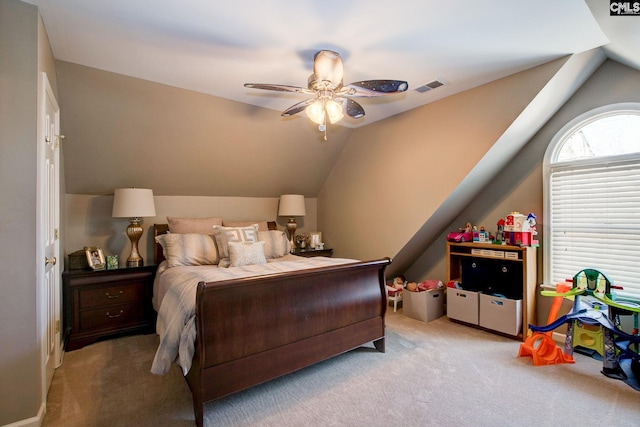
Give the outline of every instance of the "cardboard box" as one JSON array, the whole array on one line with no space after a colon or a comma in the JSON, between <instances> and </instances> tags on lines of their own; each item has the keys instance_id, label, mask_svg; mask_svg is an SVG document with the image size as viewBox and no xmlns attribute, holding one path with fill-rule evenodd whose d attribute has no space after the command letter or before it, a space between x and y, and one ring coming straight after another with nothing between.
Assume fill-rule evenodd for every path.
<instances>
[{"instance_id":1,"label":"cardboard box","mask_svg":"<svg viewBox=\"0 0 640 427\"><path fill-rule=\"evenodd\" d=\"M521 332L522 326L522 300L518 300L492 296L490 295L481 294L479 308L479 325L483 327L510 335L516 336Z\"/></svg>"},{"instance_id":2,"label":"cardboard box","mask_svg":"<svg viewBox=\"0 0 640 427\"><path fill-rule=\"evenodd\" d=\"M478 292L471 291L452 288L447 289L447 314L448 318L471 324L478 325L479 319L479 315Z\"/></svg>"},{"instance_id":3,"label":"cardboard box","mask_svg":"<svg viewBox=\"0 0 640 427\"><path fill-rule=\"evenodd\" d=\"M429 322L443 316L444 312L444 295L445 287L432 290L419 292L413 292L406 290L403 293L403 314L415 319L425 322Z\"/></svg>"}]
</instances>

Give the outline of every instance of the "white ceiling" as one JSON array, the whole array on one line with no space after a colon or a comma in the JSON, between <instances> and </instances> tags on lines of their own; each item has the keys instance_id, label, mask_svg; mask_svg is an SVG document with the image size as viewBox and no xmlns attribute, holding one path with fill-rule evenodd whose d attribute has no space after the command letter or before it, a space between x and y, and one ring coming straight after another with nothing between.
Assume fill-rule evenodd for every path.
<instances>
[{"instance_id":1,"label":"white ceiling","mask_svg":"<svg viewBox=\"0 0 640 427\"><path fill-rule=\"evenodd\" d=\"M377 0L254 0L232 1L189 0L29 0L39 6L56 59L161 83L280 111L305 98L301 95L243 88L244 82L271 83L305 86L311 72L313 54L320 49L332 49L342 54L345 70L344 82L374 79L398 79L410 82L407 93L380 98L359 100L368 114L361 120L343 119L343 126L353 127L379 120L473 87L569 54L578 53L603 46L610 57L640 70L640 17L610 17L607 0L543 0L515 2L511 0L397 0L392 2ZM447 85L425 93L418 93L413 89L438 79Z\"/></svg>"}]
</instances>

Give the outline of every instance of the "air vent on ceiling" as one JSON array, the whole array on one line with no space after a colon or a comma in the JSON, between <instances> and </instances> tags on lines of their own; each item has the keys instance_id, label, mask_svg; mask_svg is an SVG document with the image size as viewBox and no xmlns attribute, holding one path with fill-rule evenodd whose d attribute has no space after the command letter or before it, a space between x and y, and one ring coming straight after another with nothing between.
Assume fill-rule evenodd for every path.
<instances>
[{"instance_id":1,"label":"air vent on ceiling","mask_svg":"<svg viewBox=\"0 0 640 427\"><path fill-rule=\"evenodd\" d=\"M419 87L415 89L418 92L423 93L437 88L444 85L444 83L440 81L436 80Z\"/></svg>"}]
</instances>

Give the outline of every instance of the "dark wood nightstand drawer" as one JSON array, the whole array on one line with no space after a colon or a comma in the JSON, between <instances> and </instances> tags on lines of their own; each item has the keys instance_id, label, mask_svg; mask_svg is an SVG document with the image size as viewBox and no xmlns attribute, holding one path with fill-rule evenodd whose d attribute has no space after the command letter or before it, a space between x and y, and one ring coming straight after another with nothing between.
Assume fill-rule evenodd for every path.
<instances>
[{"instance_id":1,"label":"dark wood nightstand drawer","mask_svg":"<svg viewBox=\"0 0 640 427\"><path fill-rule=\"evenodd\" d=\"M64 317L63 321L66 345L64 350L71 351L100 340L128 334L141 333L152 333L155 329L156 315L151 303L156 266L143 266L143 267L96 271L64 271L63 278Z\"/></svg>"},{"instance_id":2,"label":"dark wood nightstand drawer","mask_svg":"<svg viewBox=\"0 0 640 427\"><path fill-rule=\"evenodd\" d=\"M122 304L144 300L145 294L145 282L134 282L111 286L107 286L79 291L79 308L80 310L116 304Z\"/></svg>"},{"instance_id":3,"label":"dark wood nightstand drawer","mask_svg":"<svg viewBox=\"0 0 640 427\"><path fill-rule=\"evenodd\" d=\"M144 308L141 304L123 304L104 307L91 310L85 310L80 312L80 329L85 330L117 328L144 320L145 317Z\"/></svg>"}]
</instances>

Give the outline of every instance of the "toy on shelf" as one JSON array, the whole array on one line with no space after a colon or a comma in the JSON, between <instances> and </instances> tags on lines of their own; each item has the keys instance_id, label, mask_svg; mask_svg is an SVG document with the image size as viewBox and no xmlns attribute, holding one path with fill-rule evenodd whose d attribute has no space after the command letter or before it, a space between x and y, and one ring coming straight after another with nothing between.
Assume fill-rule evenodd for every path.
<instances>
[{"instance_id":1,"label":"toy on shelf","mask_svg":"<svg viewBox=\"0 0 640 427\"><path fill-rule=\"evenodd\" d=\"M538 234L535 227L536 221L536 216L532 213L526 216L518 212L512 212L504 219L504 234L502 240L507 244L521 246L537 246L538 242L532 237ZM500 227L500 222L498 222L498 227Z\"/></svg>"},{"instance_id":2,"label":"toy on shelf","mask_svg":"<svg viewBox=\"0 0 640 427\"><path fill-rule=\"evenodd\" d=\"M471 223L467 222L464 228L460 228L458 231L452 232L447 235L447 240L455 242L469 242L473 241L473 228Z\"/></svg>"},{"instance_id":3,"label":"toy on shelf","mask_svg":"<svg viewBox=\"0 0 640 427\"><path fill-rule=\"evenodd\" d=\"M612 284L608 277L596 269L583 269L573 277L571 289L564 291L558 287L555 291L542 291L541 295L565 298L573 298L573 307L569 313L553 321L550 313L549 323L545 326L528 325L533 334L538 333L547 333L566 323L568 326L566 334L563 357L573 356L574 346L578 345L597 350L602 355L603 363L602 373L608 377L622 380L635 389L640 391L636 372L640 371L640 335L638 335L638 313L640 313L640 303L616 300L611 294ZM519 356L531 355L536 363L535 354L544 353L549 359L560 356L545 344L545 348L531 349L532 343L525 342L525 346L521 346ZM622 314L632 314L634 318L634 330L631 335L619 329L620 322L618 317ZM583 296L592 298L586 301L581 300ZM539 364L552 364L544 363L538 359Z\"/></svg>"}]
</instances>

